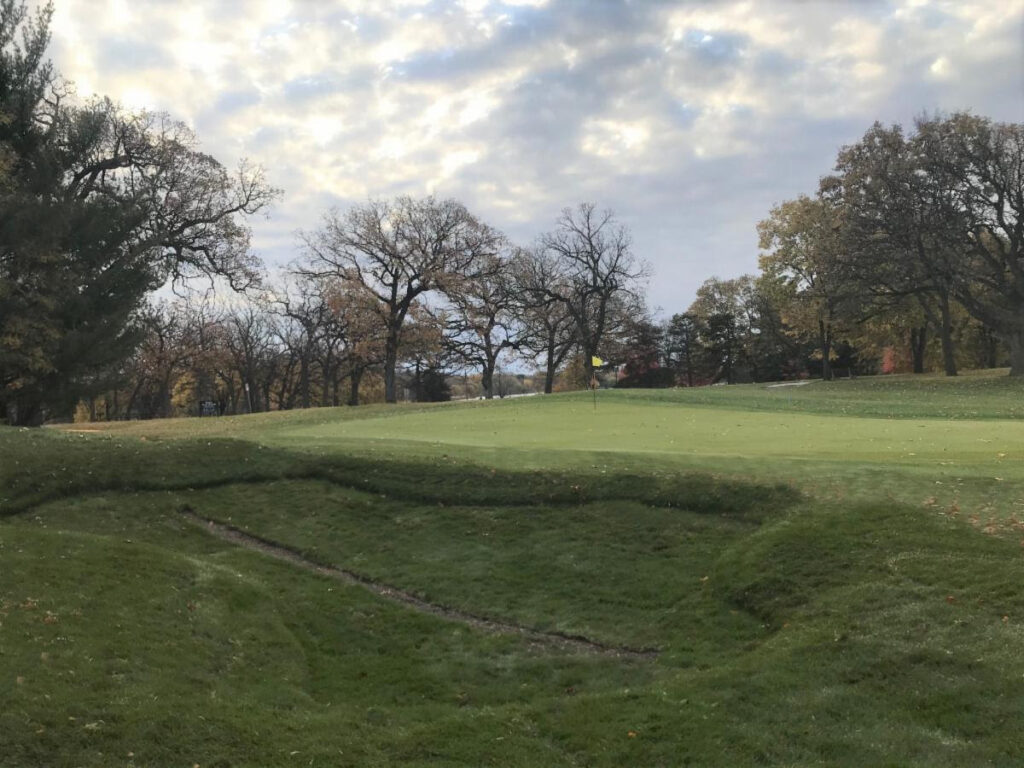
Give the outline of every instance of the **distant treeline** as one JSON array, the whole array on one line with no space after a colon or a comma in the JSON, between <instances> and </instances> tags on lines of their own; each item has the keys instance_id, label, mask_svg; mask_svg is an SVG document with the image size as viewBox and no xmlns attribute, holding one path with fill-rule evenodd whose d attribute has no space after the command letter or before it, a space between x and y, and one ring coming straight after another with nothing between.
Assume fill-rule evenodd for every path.
<instances>
[{"instance_id":1,"label":"distant treeline","mask_svg":"<svg viewBox=\"0 0 1024 768\"><path fill-rule=\"evenodd\" d=\"M936 367L952 377L962 365L971 368L1010 365L1012 376L1024 375L1024 125L998 123L962 112L948 117L921 117L908 135L900 126L873 125L858 142L840 149L833 173L822 178L816 193L776 205L759 225L761 273L732 280L707 279L690 309L660 326L650 324L635 333L626 383L641 386L770 380L790 377L901 371L920 373Z\"/></svg>"},{"instance_id":2,"label":"distant treeline","mask_svg":"<svg viewBox=\"0 0 1024 768\"><path fill-rule=\"evenodd\" d=\"M610 213L588 203L565 209L528 248L513 243L454 199L398 197L327 212L317 229L301 234L294 262L272 278L250 251L247 218L265 213L278 194L259 168L244 164L232 172L201 150L191 130L165 115L129 112L108 100L76 101L45 58L51 10L29 13L20 0L0 0L0 417L13 424L37 424L50 417L145 418L197 412L202 401L225 414L381 400L446 400L459 373L465 397L471 371L481 396L584 386L596 379L622 386L676 386L897 370L1011 365L1014 376L1024 374L1024 128L965 114L920 119L912 134L875 124L857 144L841 149L835 168L814 194L777 205L760 225L761 275L705 282L689 310L658 325L645 301L646 265L633 253L630 232ZM154 292L173 285L184 298L156 302ZM537 369L530 386L507 370Z\"/></svg>"}]
</instances>

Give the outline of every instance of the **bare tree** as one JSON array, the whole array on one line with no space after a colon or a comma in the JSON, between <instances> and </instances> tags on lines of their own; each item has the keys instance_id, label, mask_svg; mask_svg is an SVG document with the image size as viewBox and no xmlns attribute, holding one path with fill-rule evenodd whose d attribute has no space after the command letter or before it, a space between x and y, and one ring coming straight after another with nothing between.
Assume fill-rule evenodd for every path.
<instances>
[{"instance_id":1,"label":"bare tree","mask_svg":"<svg viewBox=\"0 0 1024 768\"><path fill-rule=\"evenodd\" d=\"M194 318L185 308L183 302L172 305L164 304L149 308L141 318L145 333L143 340L128 363L125 371L132 386L123 412L126 417L152 418L171 416L171 393L176 380L189 370L195 354L195 337Z\"/></svg>"},{"instance_id":2,"label":"bare tree","mask_svg":"<svg viewBox=\"0 0 1024 768\"><path fill-rule=\"evenodd\" d=\"M574 208L564 208L555 229L541 237L540 246L556 258L559 278L544 289L544 293L551 299L562 303L575 324L577 341L583 353L585 369L588 377L593 373L592 358L599 355L605 335L610 331L615 315L612 310L615 303L624 304L639 297L639 283L646 271L633 254L631 237L627 229L618 223L610 210L598 212L594 204L584 203Z\"/></svg>"},{"instance_id":3,"label":"bare tree","mask_svg":"<svg viewBox=\"0 0 1024 768\"><path fill-rule=\"evenodd\" d=\"M196 393L201 400L211 400L217 403L219 413L238 413L240 400L244 390L242 380L238 374L227 346L226 310L203 298L197 303L186 301L183 308L193 317L195 355L191 365Z\"/></svg>"},{"instance_id":4,"label":"bare tree","mask_svg":"<svg viewBox=\"0 0 1024 768\"><path fill-rule=\"evenodd\" d=\"M262 306L249 302L230 311L224 321L225 329L224 342L246 394L246 408L248 412L257 412L270 409L269 392L276 365L272 326L268 310Z\"/></svg>"},{"instance_id":5,"label":"bare tree","mask_svg":"<svg viewBox=\"0 0 1024 768\"><path fill-rule=\"evenodd\" d=\"M481 384L486 400L494 397L494 375L499 358L505 350L518 349L524 330L517 311L519 299L508 256L494 255L486 258L478 273L468 278L448 280L445 288L451 310L446 315L446 343L458 359L465 365L479 368L481 372Z\"/></svg>"},{"instance_id":6,"label":"bare tree","mask_svg":"<svg viewBox=\"0 0 1024 768\"><path fill-rule=\"evenodd\" d=\"M517 307L523 332L519 340L518 349L538 360L542 359L545 371L544 392L550 394L553 389L555 374L565 359L577 345L576 326L567 304L560 296L568 295L567 285L561 284L562 277L557 260L552 253L542 250L523 250L518 253L512 266L517 298Z\"/></svg>"},{"instance_id":7,"label":"bare tree","mask_svg":"<svg viewBox=\"0 0 1024 768\"><path fill-rule=\"evenodd\" d=\"M303 269L309 274L348 281L372 299L372 305L384 330L384 358L385 400L391 404L397 400L395 377L403 324L417 298L430 291L443 288L446 281L475 274L483 258L497 253L503 241L501 234L479 221L459 202L449 199L399 197L392 202L373 201L341 213L334 211L328 214L319 230L303 235L308 257Z\"/></svg>"},{"instance_id":8,"label":"bare tree","mask_svg":"<svg viewBox=\"0 0 1024 768\"><path fill-rule=\"evenodd\" d=\"M314 276L297 272L294 278L276 293L274 303L276 312L291 325L281 338L294 354L298 367L297 394L300 399L299 407L308 408L312 405L312 370L317 350L330 326L332 315L326 296L319 279ZM290 401L290 405L294 403L294 396Z\"/></svg>"}]
</instances>

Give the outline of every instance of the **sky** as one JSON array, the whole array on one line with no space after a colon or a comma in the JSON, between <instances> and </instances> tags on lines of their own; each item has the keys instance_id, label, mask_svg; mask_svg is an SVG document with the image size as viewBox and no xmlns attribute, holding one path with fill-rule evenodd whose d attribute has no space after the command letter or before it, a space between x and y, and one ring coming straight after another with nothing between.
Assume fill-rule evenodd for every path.
<instances>
[{"instance_id":1,"label":"sky","mask_svg":"<svg viewBox=\"0 0 1024 768\"><path fill-rule=\"evenodd\" d=\"M632 231L635 254L650 265L649 303L659 316L686 310L700 284L710 276L729 278L757 270L756 225L778 202L815 191L818 178L830 171L840 146L856 141L875 120L909 126L917 114L968 109L1000 121L1024 122L1024 0L760 0L754 1L565 0L56 0L50 58L81 96L107 95L128 107L165 111L194 128L205 151L232 167L243 157L263 166L271 183L285 191L268 218L252 220L254 251L270 265L283 265L298 255L297 232L316 228L325 211L401 194L453 197L523 246L553 226L562 208L586 201L611 210Z\"/></svg>"}]
</instances>

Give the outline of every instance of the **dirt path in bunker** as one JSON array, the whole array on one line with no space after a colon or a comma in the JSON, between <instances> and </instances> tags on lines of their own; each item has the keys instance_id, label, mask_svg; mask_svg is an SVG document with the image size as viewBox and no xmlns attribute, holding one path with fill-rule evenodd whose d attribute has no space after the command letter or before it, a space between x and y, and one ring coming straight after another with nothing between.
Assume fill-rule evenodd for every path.
<instances>
[{"instance_id":1,"label":"dirt path in bunker","mask_svg":"<svg viewBox=\"0 0 1024 768\"><path fill-rule=\"evenodd\" d=\"M581 635L539 630L512 622L497 620L477 615L447 606L426 601L409 592L346 569L325 565L309 559L296 549L247 532L241 529L202 516L188 505L179 510L183 517L221 539L347 584L363 588L383 598L421 612L464 624L485 632L518 635L535 644L581 652L626 658L653 659L658 655L657 649L620 646L603 643Z\"/></svg>"}]
</instances>

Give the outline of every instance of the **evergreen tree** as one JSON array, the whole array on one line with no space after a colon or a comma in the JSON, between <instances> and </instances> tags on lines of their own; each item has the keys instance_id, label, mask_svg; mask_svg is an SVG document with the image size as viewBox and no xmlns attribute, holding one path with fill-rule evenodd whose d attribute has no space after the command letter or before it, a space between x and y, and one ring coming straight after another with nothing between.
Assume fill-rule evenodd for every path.
<instances>
[{"instance_id":1,"label":"evergreen tree","mask_svg":"<svg viewBox=\"0 0 1024 768\"><path fill-rule=\"evenodd\" d=\"M126 113L107 99L76 105L45 59L51 6L31 15L19 0L0 0L0 155L6 176L0 188L0 410L15 424L37 423L47 414L68 413L78 399L106 386L106 379L139 341L135 322L149 292L170 280L202 275L224 277L236 289L253 284L258 278L258 264L248 251L249 234L240 217L262 210L277 193L264 182L261 170L242 165L236 175L199 150L195 136L184 126L163 115Z\"/></svg>"}]
</instances>

